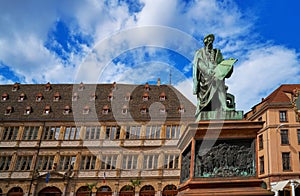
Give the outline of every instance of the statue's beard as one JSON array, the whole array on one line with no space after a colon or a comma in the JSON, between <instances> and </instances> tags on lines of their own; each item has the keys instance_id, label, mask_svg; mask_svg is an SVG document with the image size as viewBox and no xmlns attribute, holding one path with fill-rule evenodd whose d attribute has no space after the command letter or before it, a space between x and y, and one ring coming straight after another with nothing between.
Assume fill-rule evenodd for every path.
<instances>
[{"instance_id":1,"label":"statue's beard","mask_svg":"<svg viewBox=\"0 0 300 196\"><path fill-rule=\"evenodd\" d=\"M212 42L209 42L206 47L206 49L210 51L211 50L213 49L213 45Z\"/></svg>"}]
</instances>

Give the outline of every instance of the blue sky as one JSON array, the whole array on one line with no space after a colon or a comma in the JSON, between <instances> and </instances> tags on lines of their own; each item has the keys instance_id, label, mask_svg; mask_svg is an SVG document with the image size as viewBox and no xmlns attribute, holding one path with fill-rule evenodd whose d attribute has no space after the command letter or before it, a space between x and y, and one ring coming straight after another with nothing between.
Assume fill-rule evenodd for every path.
<instances>
[{"instance_id":1,"label":"blue sky","mask_svg":"<svg viewBox=\"0 0 300 196\"><path fill-rule=\"evenodd\" d=\"M196 98L192 93L192 61L195 50L203 46L202 39L207 33L214 33L216 37L214 46L221 49L224 58L233 57L239 59L235 66L233 76L226 81L230 93L236 95L237 109L247 111L281 84L290 83L299 83L300 75L300 30L298 26L300 15L297 10L300 5L299 1L293 0L286 1L278 0L253 0L249 1L241 0L184 0L142 0L138 1L124 0L99 1L95 0L70 1L64 0L26 0L22 1L12 0L3 0L0 7L0 84L10 84L15 82L26 83L69 83L82 81L88 83L111 83L115 81L119 83L132 83L136 84L153 83L159 78L164 85L170 82L194 103Z\"/></svg>"}]
</instances>

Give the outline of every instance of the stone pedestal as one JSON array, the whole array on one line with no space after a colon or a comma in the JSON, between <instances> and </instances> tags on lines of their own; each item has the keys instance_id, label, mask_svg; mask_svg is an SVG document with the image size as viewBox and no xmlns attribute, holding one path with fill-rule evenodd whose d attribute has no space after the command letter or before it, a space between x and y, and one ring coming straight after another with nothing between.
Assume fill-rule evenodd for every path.
<instances>
[{"instance_id":1,"label":"stone pedestal","mask_svg":"<svg viewBox=\"0 0 300 196\"><path fill-rule=\"evenodd\" d=\"M262 127L262 122L254 122L242 120L207 120L189 124L183 135L179 141L178 146L181 150L181 155L182 159L181 166L180 186L178 195L218 195L227 196L258 195L262 196L269 195L274 195L274 193L262 188L263 181L258 179L257 174L257 164L258 158L256 152L256 139L257 133Z\"/></svg>"}]
</instances>

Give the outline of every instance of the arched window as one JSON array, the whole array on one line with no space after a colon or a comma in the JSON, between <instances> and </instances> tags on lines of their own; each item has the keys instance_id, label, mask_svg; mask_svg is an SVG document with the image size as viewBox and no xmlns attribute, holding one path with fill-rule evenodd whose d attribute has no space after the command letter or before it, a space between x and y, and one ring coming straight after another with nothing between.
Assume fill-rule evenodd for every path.
<instances>
[{"instance_id":1,"label":"arched window","mask_svg":"<svg viewBox=\"0 0 300 196\"><path fill-rule=\"evenodd\" d=\"M120 191L119 196L134 196L134 188L133 187L129 185L125 185L125 187L124 185Z\"/></svg>"},{"instance_id":2,"label":"arched window","mask_svg":"<svg viewBox=\"0 0 300 196\"><path fill-rule=\"evenodd\" d=\"M88 187L89 186L83 186L79 188L76 193L76 196L91 196L92 194Z\"/></svg>"},{"instance_id":3,"label":"arched window","mask_svg":"<svg viewBox=\"0 0 300 196\"><path fill-rule=\"evenodd\" d=\"M176 196L178 192L176 186L174 185L168 185L164 187L162 195L165 196Z\"/></svg>"},{"instance_id":4,"label":"arched window","mask_svg":"<svg viewBox=\"0 0 300 196\"><path fill-rule=\"evenodd\" d=\"M8 196L23 196L23 190L19 187L15 187L11 189L10 189L7 195Z\"/></svg>"},{"instance_id":5,"label":"arched window","mask_svg":"<svg viewBox=\"0 0 300 196\"><path fill-rule=\"evenodd\" d=\"M138 195L143 196L155 196L155 188L154 190L153 186L149 185L146 185L142 187L140 191L140 194Z\"/></svg>"},{"instance_id":6,"label":"arched window","mask_svg":"<svg viewBox=\"0 0 300 196\"><path fill-rule=\"evenodd\" d=\"M110 187L108 186L101 186L97 191L96 196L111 196L112 195L112 191Z\"/></svg>"},{"instance_id":7,"label":"arched window","mask_svg":"<svg viewBox=\"0 0 300 196\"><path fill-rule=\"evenodd\" d=\"M49 196L47 195L56 196L61 196L62 194L62 192L56 187L47 187L43 189L39 192L38 196Z\"/></svg>"}]
</instances>

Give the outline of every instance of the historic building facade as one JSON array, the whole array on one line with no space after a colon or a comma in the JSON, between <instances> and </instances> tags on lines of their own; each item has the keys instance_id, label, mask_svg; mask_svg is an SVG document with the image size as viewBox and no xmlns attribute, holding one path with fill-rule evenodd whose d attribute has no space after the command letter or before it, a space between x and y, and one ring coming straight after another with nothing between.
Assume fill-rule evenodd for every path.
<instances>
[{"instance_id":1,"label":"historic building facade","mask_svg":"<svg viewBox=\"0 0 300 196\"><path fill-rule=\"evenodd\" d=\"M176 147L180 136L188 123L194 121L195 106L183 96L180 92L170 85L161 85L158 81L157 85L95 84L37 84L29 85L17 84L0 86L0 194L15 195L75 195L132 195L176 195L179 183L180 169L180 151Z\"/></svg>"},{"instance_id":2,"label":"historic building facade","mask_svg":"<svg viewBox=\"0 0 300 196\"><path fill-rule=\"evenodd\" d=\"M289 85L282 85L256 105L252 107L251 111L245 114L245 118L252 121L263 121L264 125L257 135L257 145L258 167L258 176L265 181L268 188L275 192L275 195L300 195L300 187L296 188L300 183L300 125L299 121L300 113L300 99L298 99L299 96L300 84L291 84Z\"/></svg>"}]
</instances>

